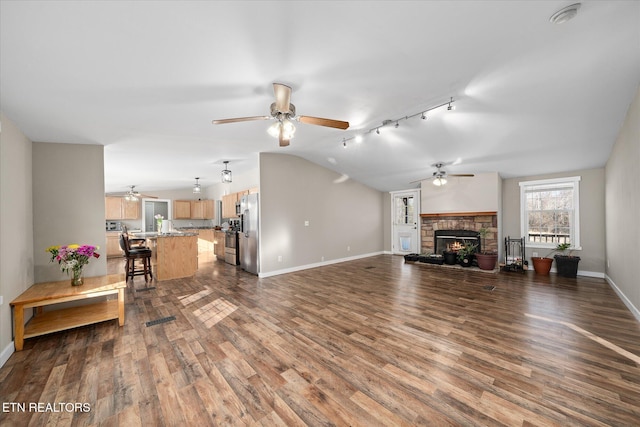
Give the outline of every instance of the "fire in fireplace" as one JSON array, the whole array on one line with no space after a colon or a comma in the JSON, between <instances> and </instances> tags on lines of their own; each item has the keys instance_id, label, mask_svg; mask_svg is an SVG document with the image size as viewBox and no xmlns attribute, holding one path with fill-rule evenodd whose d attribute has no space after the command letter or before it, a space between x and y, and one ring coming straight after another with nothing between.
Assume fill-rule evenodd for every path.
<instances>
[{"instance_id":1,"label":"fire in fireplace","mask_svg":"<svg viewBox=\"0 0 640 427\"><path fill-rule=\"evenodd\" d=\"M466 244L477 245L476 252L482 252L480 235L479 232L471 230L436 230L434 233L434 254L443 254L444 251L456 251L463 247Z\"/></svg>"}]
</instances>

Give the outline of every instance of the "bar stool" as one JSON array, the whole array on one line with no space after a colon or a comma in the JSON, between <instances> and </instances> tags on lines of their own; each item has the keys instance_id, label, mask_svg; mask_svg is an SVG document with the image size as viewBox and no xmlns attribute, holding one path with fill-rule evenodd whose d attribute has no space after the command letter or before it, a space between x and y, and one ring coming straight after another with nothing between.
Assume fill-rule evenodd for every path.
<instances>
[{"instance_id":1,"label":"bar stool","mask_svg":"<svg viewBox=\"0 0 640 427\"><path fill-rule=\"evenodd\" d=\"M120 236L120 245L125 254L126 264L125 266L126 282L130 277L132 281L135 276L144 275L146 282L153 278L151 264L151 259L152 253L151 249L143 247L141 248L131 248L126 234L122 233ZM136 260L140 261L142 265L136 265Z\"/></svg>"}]
</instances>

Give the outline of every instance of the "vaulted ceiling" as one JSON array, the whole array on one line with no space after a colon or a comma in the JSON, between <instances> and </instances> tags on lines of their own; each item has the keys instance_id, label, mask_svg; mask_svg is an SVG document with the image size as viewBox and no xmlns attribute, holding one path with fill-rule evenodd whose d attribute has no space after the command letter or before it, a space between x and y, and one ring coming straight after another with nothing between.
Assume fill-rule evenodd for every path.
<instances>
[{"instance_id":1,"label":"vaulted ceiling","mask_svg":"<svg viewBox=\"0 0 640 427\"><path fill-rule=\"evenodd\" d=\"M576 17L560 25L549 22L550 16L571 1L369 1L322 2L122 1L98 2L53 1L0 2L0 108L32 141L105 145L105 192L125 191L129 185L147 191L190 187L197 176L204 187L219 182L224 159L237 174L257 167L258 152L295 154L385 192L415 187L411 182L432 175L434 162L459 161L445 169L450 173L499 172L504 178L604 166L640 80L640 1L583 1ZM282 148L266 132L270 121L212 125L212 119L267 115L273 99L273 81L290 85L297 114L350 121L347 131L300 123L289 147ZM443 108L428 112L426 120L410 116L452 99L456 109L450 112ZM393 122L373 133L386 119ZM360 144L351 138L365 133Z\"/></svg>"}]
</instances>

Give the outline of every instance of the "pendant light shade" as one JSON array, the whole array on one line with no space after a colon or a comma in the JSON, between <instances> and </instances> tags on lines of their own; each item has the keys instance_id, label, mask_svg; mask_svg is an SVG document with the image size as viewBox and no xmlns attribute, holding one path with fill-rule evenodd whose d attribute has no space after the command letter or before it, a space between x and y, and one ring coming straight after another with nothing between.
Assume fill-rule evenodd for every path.
<instances>
[{"instance_id":1,"label":"pendant light shade","mask_svg":"<svg viewBox=\"0 0 640 427\"><path fill-rule=\"evenodd\" d=\"M223 163L225 164L225 168L221 173L221 177L222 183L231 183L232 181L232 172L229 170L227 168L229 161L224 161Z\"/></svg>"},{"instance_id":2,"label":"pendant light shade","mask_svg":"<svg viewBox=\"0 0 640 427\"><path fill-rule=\"evenodd\" d=\"M200 179L197 177L195 178L196 182L194 185L193 189L193 193L195 194L200 194L201 192L201 187L198 181Z\"/></svg>"}]
</instances>

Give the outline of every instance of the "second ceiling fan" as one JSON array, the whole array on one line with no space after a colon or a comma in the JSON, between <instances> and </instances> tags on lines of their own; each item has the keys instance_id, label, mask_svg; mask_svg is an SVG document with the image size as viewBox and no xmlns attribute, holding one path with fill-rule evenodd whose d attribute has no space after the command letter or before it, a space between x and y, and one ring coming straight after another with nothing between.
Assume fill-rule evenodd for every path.
<instances>
[{"instance_id":1,"label":"second ceiling fan","mask_svg":"<svg viewBox=\"0 0 640 427\"><path fill-rule=\"evenodd\" d=\"M411 182L412 183L419 182L425 180L433 180L433 184L437 186L441 186L447 183L447 177L474 177L474 174L449 174L441 168L447 165L453 164L456 162L451 162L447 163L443 162L438 162L431 165L431 166L436 168L431 177Z\"/></svg>"},{"instance_id":2,"label":"second ceiling fan","mask_svg":"<svg viewBox=\"0 0 640 427\"><path fill-rule=\"evenodd\" d=\"M221 124L259 120L265 120L274 119L278 121L269 128L269 133L273 136L278 138L280 147L288 146L295 132L295 127L292 122L293 120L308 124L317 125L345 130L349 127L349 122L330 119L307 116L297 116L295 105L290 102L291 94L291 87L280 83L273 83L275 99L270 108L270 116L257 116L227 119L213 120L213 124Z\"/></svg>"}]
</instances>

